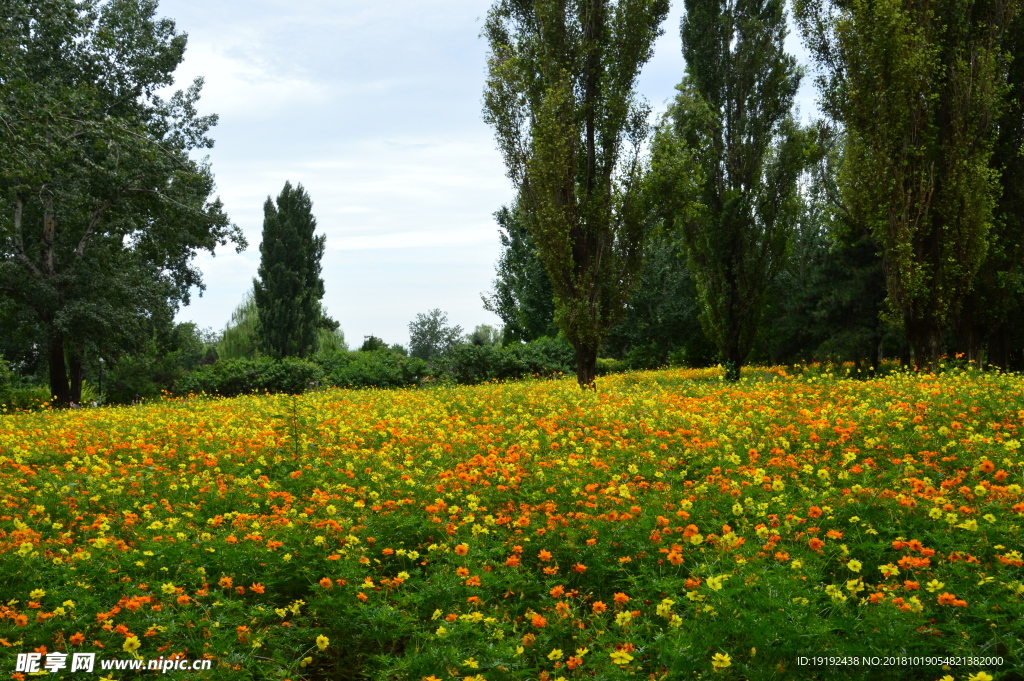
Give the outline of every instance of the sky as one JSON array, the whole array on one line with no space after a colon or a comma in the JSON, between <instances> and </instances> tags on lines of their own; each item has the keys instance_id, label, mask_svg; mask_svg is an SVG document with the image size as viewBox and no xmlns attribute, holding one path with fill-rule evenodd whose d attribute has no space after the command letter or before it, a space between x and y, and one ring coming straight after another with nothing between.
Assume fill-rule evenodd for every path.
<instances>
[{"instance_id":1,"label":"sky","mask_svg":"<svg viewBox=\"0 0 1024 681\"><path fill-rule=\"evenodd\" d=\"M418 315L438 307L467 332L479 324L501 325L498 317L484 309L481 297L492 289L500 245L493 213L514 196L491 130L481 119L487 48L480 33L490 0L220 0L162 0L157 13L175 20L178 30L188 33L188 48L173 89L184 88L198 75L205 79L199 112L219 114L214 149L207 151L226 212L247 236L248 249L238 254L231 245L196 257L207 289L179 311L178 319L220 332L250 287L258 267L264 200L277 196L286 181L303 185L311 197L319 233L327 235L322 264L327 314L339 321L349 346L356 349L369 334L403 345L408 343L408 324ZM684 73L678 29L683 3L676 0L651 59L640 74L636 90L660 113ZM807 76L796 99L805 119L814 109L814 91ZM792 30L786 48L804 61L805 54Z\"/></svg>"}]
</instances>

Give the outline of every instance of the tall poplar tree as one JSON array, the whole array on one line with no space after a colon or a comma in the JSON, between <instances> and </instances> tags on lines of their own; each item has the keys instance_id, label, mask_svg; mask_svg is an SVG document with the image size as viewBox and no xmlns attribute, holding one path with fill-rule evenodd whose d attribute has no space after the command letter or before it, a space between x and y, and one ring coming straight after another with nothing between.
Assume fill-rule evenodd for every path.
<instances>
[{"instance_id":1,"label":"tall poplar tree","mask_svg":"<svg viewBox=\"0 0 1024 681\"><path fill-rule=\"evenodd\" d=\"M509 175L518 190L518 207L551 281L555 300L555 321L577 352L577 379L582 388L594 386L598 346L609 328L621 317L640 266L648 223L642 190L641 147L647 137L648 108L635 98L634 86L641 67L649 58L670 4L666 0L497 0L488 15L484 30L490 50L483 116L494 128Z\"/></svg>"},{"instance_id":2,"label":"tall poplar tree","mask_svg":"<svg viewBox=\"0 0 1024 681\"><path fill-rule=\"evenodd\" d=\"M287 181L275 203L268 197L264 206L265 215L260 249L261 261L254 285L253 296L257 311L257 344L260 350L271 357L307 357L316 351L318 331L326 323L320 303L325 291L321 273L321 260L325 246L325 235L315 235L316 221L312 214L312 201L300 184L295 188Z\"/></svg>"},{"instance_id":3,"label":"tall poplar tree","mask_svg":"<svg viewBox=\"0 0 1024 681\"><path fill-rule=\"evenodd\" d=\"M1020 6L1018 0L796 0L796 15L807 43L822 70L821 84L825 111L844 127L846 136L845 165L840 184L845 213L876 241L882 253L891 319L903 328L919 365L935 365L944 348L944 338L956 323L966 298L975 290L979 270L992 246L993 214L1000 195L999 170L990 163L998 133L996 122L1006 105L1006 56L1002 40Z\"/></svg>"},{"instance_id":4,"label":"tall poplar tree","mask_svg":"<svg viewBox=\"0 0 1024 681\"><path fill-rule=\"evenodd\" d=\"M801 207L797 181L806 165L809 136L793 119L791 111L801 75L794 58L783 50L786 28L783 0L686 0L681 33L687 75L678 87L680 91L655 136L652 165L653 182L661 196L668 226L679 230L685 242L701 308L701 321L708 337L716 344L730 380L736 380L755 342L769 286L783 265L788 244Z\"/></svg>"}]
</instances>

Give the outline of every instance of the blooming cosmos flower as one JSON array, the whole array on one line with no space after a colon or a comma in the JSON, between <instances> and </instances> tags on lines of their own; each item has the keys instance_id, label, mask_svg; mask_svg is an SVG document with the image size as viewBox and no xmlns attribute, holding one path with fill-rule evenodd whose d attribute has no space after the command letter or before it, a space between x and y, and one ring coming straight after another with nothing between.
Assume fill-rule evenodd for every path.
<instances>
[{"instance_id":1,"label":"blooming cosmos flower","mask_svg":"<svg viewBox=\"0 0 1024 681\"><path fill-rule=\"evenodd\" d=\"M617 651L613 651L610 655L612 662L618 665L625 665L633 660L633 656L624 651L619 650Z\"/></svg>"},{"instance_id":2,"label":"blooming cosmos flower","mask_svg":"<svg viewBox=\"0 0 1024 681\"><path fill-rule=\"evenodd\" d=\"M329 643L329 638L323 635L319 635L316 640L316 645L320 651L324 651L328 647Z\"/></svg>"},{"instance_id":3,"label":"blooming cosmos flower","mask_svg":"<svg viewBox=\"0 0 1024 681\"><path fill-rule=\"evenodd\" d=\"M731 658L728 654L716 653L712 658L712 665L716 672L723 670L731 665Z\"/></svg>"}]
</instances>

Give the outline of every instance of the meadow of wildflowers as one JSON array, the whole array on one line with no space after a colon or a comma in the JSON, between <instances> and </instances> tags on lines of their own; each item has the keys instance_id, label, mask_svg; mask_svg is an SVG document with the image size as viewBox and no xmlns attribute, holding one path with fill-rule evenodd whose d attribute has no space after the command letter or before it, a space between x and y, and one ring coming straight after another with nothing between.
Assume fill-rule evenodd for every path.
<instances>
[{"instance_id":1,"label":"meadow of wildflowers","mask_svg":"<svg viewBox=\"0 0 1024 681\"><path fill-rule=\"evenodd\" d=\"M871 382L787 375L784 370L764 370L736 384L724 383L716 369L621 374L601 380L598 393L581 392L571 380L396 391L322 391L300 397L257 396L225 400L171 400L141 407L25 414L0 420L0 676L16 678L15 654L31 651L95 652L116 657L177 655L213 660L211 670L179 673L189 679L545 679L1020 678L1024 662L1024 579L1021 427L1024 423L1024 377L956 370L939 376L898 373ZM918 664L830 667L800 665L798 659L815 657L918 656ZM136 678L146 671L103 678Z\"/></svg>"}]
</instances>

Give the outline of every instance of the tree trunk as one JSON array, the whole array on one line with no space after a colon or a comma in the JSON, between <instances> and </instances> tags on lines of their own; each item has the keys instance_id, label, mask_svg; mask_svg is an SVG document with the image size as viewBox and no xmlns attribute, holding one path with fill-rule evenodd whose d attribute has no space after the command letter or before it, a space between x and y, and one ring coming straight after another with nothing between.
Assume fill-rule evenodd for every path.
<instances>
[{"instance_id":1,"label":"tree trunk","mask_svg":"<svg viewBox=\"0 0 1024 681\"><path fill-rule=\"evenodd\" d=\"M739 380L744 359L740 351L738 346L733 346L726 351L725 356L725 380L730 381L737 381Z\"/></svg>"},{"instance_id":2,"label":"tree trunk","mask_svg":"<svg viewBox=\"0 0 1024 681\"><path fill-rule=\"evenodd\" d=\"M67 407L71 401L71 395L67 371L64 348L63 335L58 331L53 330L50 334L48 344L49 377L51 398L54 406L61 407Z\"/></svg>"},{"instance_id":3,"label":"tree trunk","mask_svg":"<svg viewBox=\"0 0 1024 681\"><path fill-rule=\"evenodd\" d=\"M596 390L596 371L597 347L585 344L582 344L576 347L577 359L577 379L579 384L582 389Z\"/></svg>"},{"instance_id":4,"label":"tree trunk","mask_svg":"<svg viewBox=\"0 0 1024 681\"><path fill-rule=\"evenodd\" d=\"M84 375L84 369L82 363L81 353L76 351L72 351L69 358L70 372L70 401L75 403L81 405L82 386Z\"/></svg>"}]
</instances>

